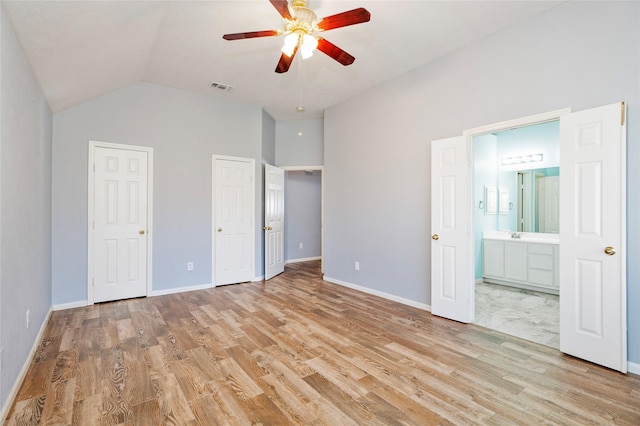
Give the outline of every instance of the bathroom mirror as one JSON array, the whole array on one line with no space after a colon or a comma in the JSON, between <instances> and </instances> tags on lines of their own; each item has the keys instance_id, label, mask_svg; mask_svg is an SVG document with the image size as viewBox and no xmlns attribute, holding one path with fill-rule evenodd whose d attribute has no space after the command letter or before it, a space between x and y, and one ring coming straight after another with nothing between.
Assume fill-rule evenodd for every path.
<instances>
[{"instance_id":1,"label":"bathroom mirror","mask_svg":"<svg viewBox=\"0 0 640 426\"><path fill-rule=\"evenodd\" d=\"M504 190L511 201L502 203L498 199L498 204L502 204L508 208L499 219L499 229L508 229L523 232L559 233L559 167L544 168L503 172L499 173L500 196Z\"/></svg>"}]
</instances>

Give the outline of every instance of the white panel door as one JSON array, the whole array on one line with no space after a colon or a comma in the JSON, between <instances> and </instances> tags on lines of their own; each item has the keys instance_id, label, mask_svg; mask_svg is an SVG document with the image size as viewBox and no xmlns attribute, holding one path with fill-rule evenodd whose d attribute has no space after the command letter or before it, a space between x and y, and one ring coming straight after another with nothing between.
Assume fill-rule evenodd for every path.
<instances>
[{"instance_id":1,"label":"white panel door","mask_svg":"<svg viewBox=\"0 0 640 426\"><path fill-rule=\"evenodd\" d=\"M625 206L626 186L625 169L626 133L623 107L620 103L562 116L560 122L561 145L560 150L560 186L565 196L560 198L560 350L564 352L619 371L626 372L626 325Z\"/></svg>"},{"instance_id":2,"label":"white panel door","mask_svg":"<svg viewBox=\"0 0 640 426\"><path fill-rule=\"evenodd\" d=\"M253 209L254 191L254 181L253 177L254 165L253 160L214 158L214 233L215 248L214 253L214 285L221 285L251 281L254 273L254 213Z\"/></svg>"},{"instance_id":3,"label":"white panel door","mask_svg":"<svg viewBox=\"0 0 640 426\"><path fill-rule=\"evenodd\" d=\"M466 323L474 321L472 262L470 213L471 207L466 142L466 138L462 136L434 141L431 146L431 164L432 168L431 181L431 211L432 215L431 228L431 312L436 315Z\"/></svg>"},{"instance_id":4,"label":"white panel door","mask_svg":"<svg viewBox=\"0 0 640 426\"><path fill-rule=\"evenodd\" d=\"M148 152L94 147L94 210L93 267L93 302L101 302L143 296L147 294L147 228Z\"/></svg>"},{"instance_id":5,"label":"white panel door","mask_svg":"<svg viewBox=\"0 0 640 426\"><path fill-rule=\"evenodd\" d=\"M264 225L265 237L265 251L264 255L265 271L265 280L267 280L283 272L284 272L284 182L285 170L269 165L265 165L265 212Z\"/></svg>"}]
</instances>

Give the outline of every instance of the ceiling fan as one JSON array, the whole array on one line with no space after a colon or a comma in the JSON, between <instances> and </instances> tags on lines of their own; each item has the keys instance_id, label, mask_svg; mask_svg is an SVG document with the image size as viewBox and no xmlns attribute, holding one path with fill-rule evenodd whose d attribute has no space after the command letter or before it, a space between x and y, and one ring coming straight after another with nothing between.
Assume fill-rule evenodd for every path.
<instances>
[{"instance_id":1,"label":"ceiling fan","mask_svg":"<svg viewBox=\"0 0 640 426\"><path fill-rule=\"evenodd\" d=\"M347 66L355 62L355 57L323 38L315 36L315 33L370 21L370 14L365 8L359 8L318 19L315 13L307 7L307 0L293 0L290 8L287 0L269 0L284 19L284 30L269 30L226 34L222 37L226 40L236 40L261 37L276 36L287 34L285 38L281 56L275 71L279 73L287 72L298 50L300 50L303 59L310 57L316 48L343 65Z\"/></svg>"}]
</instances>

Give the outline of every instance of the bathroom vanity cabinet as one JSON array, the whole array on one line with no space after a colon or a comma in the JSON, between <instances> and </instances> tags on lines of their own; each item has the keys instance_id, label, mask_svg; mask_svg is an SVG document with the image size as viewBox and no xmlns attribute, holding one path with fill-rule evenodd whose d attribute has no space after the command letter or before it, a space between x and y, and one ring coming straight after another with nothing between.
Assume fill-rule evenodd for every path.
<instances>
[{"instance_id":1,"label":"bathroom vanity cabinet","mask_svg":"<svg viewBox=\"0 0 640 426\"><path fill-rule=\"evenodd\" d=\"M546 239L537 237L529 238L524 234L522 238L515 238L505 237L501 235L495 238L484 236L483 241L483 280L486 282L540 291L554 294L558 294L558 239Z\"/></svg>"}]
</instances>

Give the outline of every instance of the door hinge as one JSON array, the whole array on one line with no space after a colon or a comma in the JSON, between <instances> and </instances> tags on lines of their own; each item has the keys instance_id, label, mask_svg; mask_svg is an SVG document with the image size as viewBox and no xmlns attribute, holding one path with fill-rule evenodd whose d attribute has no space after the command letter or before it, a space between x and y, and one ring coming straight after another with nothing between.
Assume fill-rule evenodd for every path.
<instances>
[{"instance_id":1,"label":"door hinge","mask_svg":"<svg viewBox=\"0 0 640 426\"><path fill-rule=\"evenodd\" d=\"M622 102L621 105L621 126L624 126L625 122L626 111L625 110L625 102Z\"/></svg>"}]
</instances>

